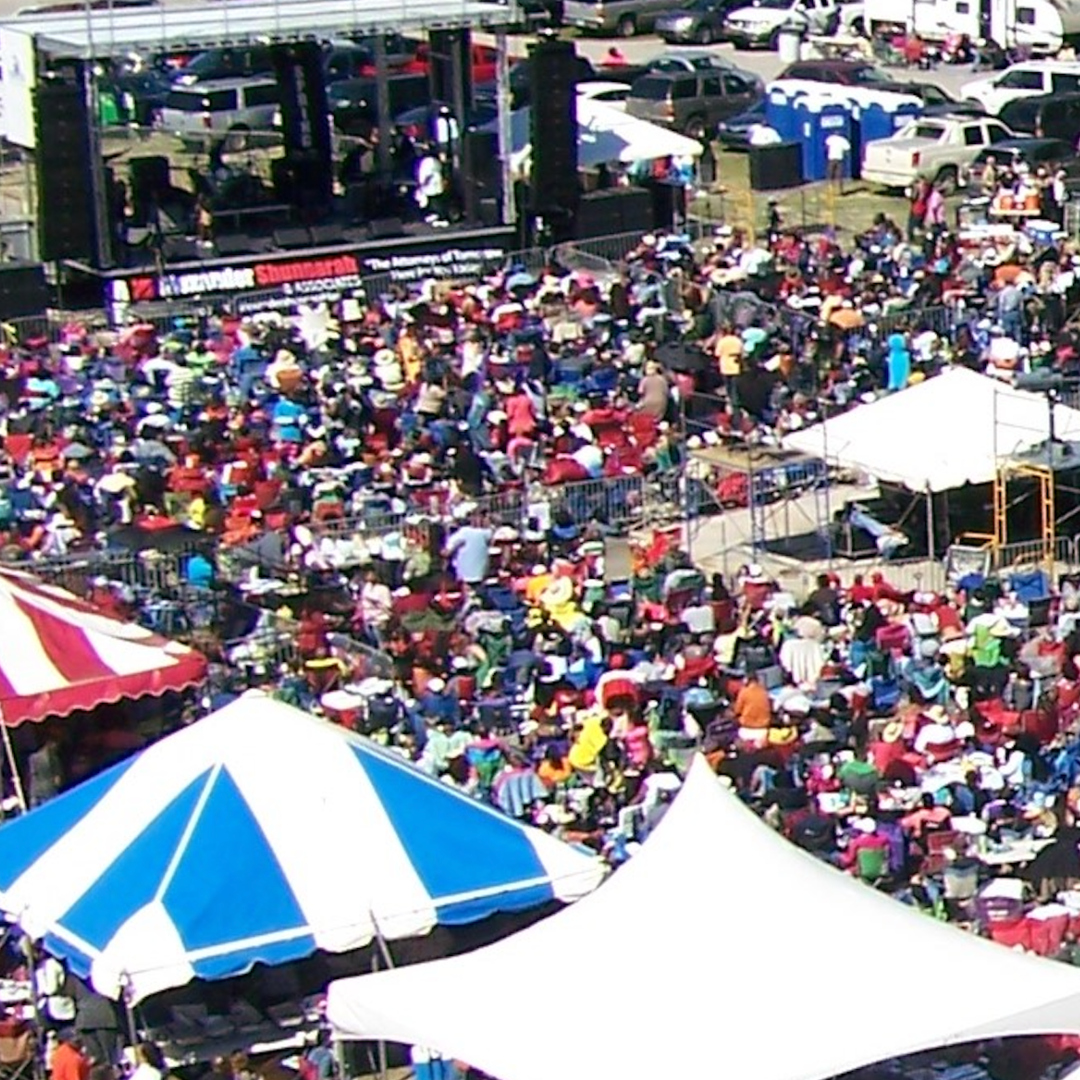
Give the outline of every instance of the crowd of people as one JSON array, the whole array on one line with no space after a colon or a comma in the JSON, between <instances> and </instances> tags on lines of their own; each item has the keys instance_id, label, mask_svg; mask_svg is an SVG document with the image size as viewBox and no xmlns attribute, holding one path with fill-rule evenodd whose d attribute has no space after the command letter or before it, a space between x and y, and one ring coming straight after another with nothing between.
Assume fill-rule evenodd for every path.
<instances>
[{"instance_id":1,"label":"crowd of people","mask_svg":"<svg viewBox=\"0 0 1080 1080\"><path fill-rule=\"evenodd\" d=\"M35 339L4 348L0 523L6 560L45 573L70 554L176 546L183 579L170 585L216 663L214 705L256 685L386 742L434 776L620 862L655 828L680 785L681 766L699 748L733 788L798 845L933 915L1073 963L1080 926L1077 721L1080 714L1080 594L1055 582L963 579L941 594L903 593L878 574L845 590L826 574L809 597L789 596L752 563L728 581L701 573L679 548L680 529L625 534L651 492L675 506L686 454L706 442L774 442L788 431L959 364L1005 378L1044 366L1072 374L1080 355L1066 316L1076 296L1076 256L1061 245L1044 250L1018 231L1008 246L971 245L937 223L902 228L882 214L852 245L788 228L777 210L761 243L730 227L702 239L648 234L607 274L550 263L539 275L511 266L477 281L396 288L374 303L248 318L183 316L165 327L135 321L115 333L72 323L57 340ZM225 592L258 612L259 631L227 649L209 601ZM107 573L87 580L90 597L115 612L143 617L147 598L114 586ZM1017 866L1026 892L980 895L986 880ZM271 620L289 626L287 657L262 649Z\"/></svg>"}]
</instances>

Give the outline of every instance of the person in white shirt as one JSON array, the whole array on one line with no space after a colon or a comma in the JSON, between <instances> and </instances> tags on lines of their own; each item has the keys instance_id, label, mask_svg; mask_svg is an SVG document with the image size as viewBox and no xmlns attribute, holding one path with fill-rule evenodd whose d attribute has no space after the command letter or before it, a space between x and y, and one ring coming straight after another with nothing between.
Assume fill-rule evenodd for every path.
<instances>
[{"instance_id":1,"label":"person in white shirt","mask_svg":"<svg viewBox=\"0 0 1080 1080\"><path fill-rule=\"evenodd\" d=\"M425 220L432 224L444 223L444 202L446 186L442 163L433 148L427 147L417 163L416 179L417 183L416 200L419 207L427 212Z\"/></svg>"},{"instance_id":2,"label":"person in white shirt","mask_svg":"<svg viewBox=\"0 0 1080 1080\"><path fill-rule=\"evenodd\" d=\"M827 162L827 180L840 186L842 193L842 186L845 162L852 149L849 139L839 132L833 132L826 137L825 142Z\"/></svg>"}]
</instances>

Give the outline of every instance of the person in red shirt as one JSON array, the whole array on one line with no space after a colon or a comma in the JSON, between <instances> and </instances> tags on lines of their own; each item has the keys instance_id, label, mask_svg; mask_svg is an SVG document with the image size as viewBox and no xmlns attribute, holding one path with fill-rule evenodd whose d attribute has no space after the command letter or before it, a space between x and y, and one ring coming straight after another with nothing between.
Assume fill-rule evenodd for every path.
<instances>
[{"instance_id":1,"label":"person in red shirt","mask_svg":"<svg viewBox=\"0 0 1080 1080\"><path fill-rule=\"evenodd\" d=\"M58 1034L58 1044L52 1055L50 1066L50 1080L89 1080L91 1068L89 1059L84 1055L78 1044L75 1032L70 1029L62 1029Z\"/></svg>"}]
</instances>

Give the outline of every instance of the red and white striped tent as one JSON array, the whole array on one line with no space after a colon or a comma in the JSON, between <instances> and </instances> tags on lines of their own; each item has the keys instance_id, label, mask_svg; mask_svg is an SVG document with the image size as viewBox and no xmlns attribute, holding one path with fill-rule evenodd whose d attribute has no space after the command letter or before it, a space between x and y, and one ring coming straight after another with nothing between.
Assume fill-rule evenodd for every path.
<instances>
[{"instance_id":1,"label":"red and white striped tent","mask_svg":"<svg viewBox=\"0 0 1080 1080\"><path fill-rule=\"evenodd\" d=\"M65 590L45 584L26 574L0 569L0 715L5 726L15 726L123 700L183 689L199 683L205 676L206 660L200 653L180 643L167 640L138 625L109 617Z\"/></svg>"}]
</instances>

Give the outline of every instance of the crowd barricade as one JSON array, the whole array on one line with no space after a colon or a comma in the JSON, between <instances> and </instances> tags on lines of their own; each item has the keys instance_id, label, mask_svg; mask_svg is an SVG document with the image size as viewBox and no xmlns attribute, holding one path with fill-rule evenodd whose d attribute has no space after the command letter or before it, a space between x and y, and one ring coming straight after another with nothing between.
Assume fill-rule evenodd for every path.
<instances>
[{"instance_id":1,"label":"crowd barricade","mask_svg":"<svg viewBox=\"0 0 1080 1080\"><path fill-rule=\"evenodd\" d=\"M194 541L189 547L176 551L163 552L151 549L142 551L96 551L74 552L66 555L26 559L13 559L0 556L0 567L29 573L48 583L64 588L76 594L86 596L95 578L104 578L133 588L157 592L175 588L183 582L185 562L200 546Z\"/></svg>"},{"instance_id":2,"label":"crowd barricade","mask_svg":"<svg viewBox=\"0 0 1080 1080\"><path fill-rule=\"evenodd\" d=\"M1054 537L1051 550L1047 552L1047 544L1043 539L1015 542L999 546L993 550L992 565L996 570L1003 571L1013 568L1053 562L1055 566L1060 564L1068 569L1077 565L1077 537Z\"/></svg>"}]
</instances>

